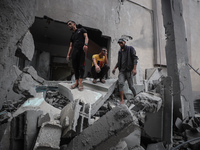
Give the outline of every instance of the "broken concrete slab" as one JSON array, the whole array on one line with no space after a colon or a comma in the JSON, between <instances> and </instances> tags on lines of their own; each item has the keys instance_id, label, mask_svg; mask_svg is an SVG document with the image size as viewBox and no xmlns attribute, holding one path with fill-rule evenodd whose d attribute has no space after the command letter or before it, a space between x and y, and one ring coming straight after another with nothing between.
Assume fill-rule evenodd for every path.
<instances>
[{"instance_id":1,"label":"broken concrete slab","mask_svg":"<svg viewBox=\"0 0 200 150\"><path fill-rule=\"evenodd\" d=\"M38 76L37 72L32 66L27 66L29 67L25 67L23 70L23 72L31 75L33 79L41 84L42 84L46 81L44 79L39 76Z\"/></svg>"},{"instance_id":2,"label":"broken concrete slab","mask_svg":"<svg viewBox=\"0 0 200 150\"><path fill-rule=\"evenodd\" d=\"M13 118L11 122L11 128L10 137L11 141L10 148L11 150L20 149L32 149L35 143L35 140L37 136L38 131L37 124L38 117L44 112L41 111L29 110Z\"/></svg>"},{"instance_id":3,"label":"broken concrete slab","mask_svg":"<svg viewBox=\"0 0 200 150\"><path fill-rule=\"evenodd\" d=\"M110 96L113 92L115 88L117 80L115 79L108 79L105 84L99 83L95 84L94 85L90 79L83 81L84 89L85 90L81 92L77 89L70 89L71 84L63 83L59 83L58 86L59 92L65 96L72 101L76 99L79 99L86 104L91 104L91 115L94 115L98 110Z\"/></svg>"},{"instance_id":4,"label":"broken concrete slab","mask_svg":"<svg viewBox=\"0 0 200 150\"><path fill-rule=\"evenodd\" d=\"M0 134L2 133L0 140L0 149L3 150L9 150L10 146L10 126L11 122L7 122L7 123L0 125L0 131L1 129Z\"/></svg>"},{"instance_id":5,"label":"broken concrete slab","mask_svg":"<svg viewBox=\"0 0 200 150\"><path fill-rule=\"evenodd\" d=\"M86 105L78 99L74 101L73 101L64 107L61 112L60 116L60 121L63 128L61 129L63 130L62 135L63 138L73 137L81 132L82 132L82 130L89 126L90 122L90 118L91 106L88 106Z\"/></svg>"},{"instance_id":6,"label":"broken concrete slab","mask_svg":"<svg viewBox=\"0 0 200 150\"><path fill-rule=\"evenodd\" d=\"M44 100L43 93L37 93L35 98L30 98L19 108L17 110L13 115L14 117L22 113L27 110L41 110L45 113L43 114L49 113L49 115L53 117L60 114L61 110L58 109L49 104Z\"/></svg>"},{"instance_id":7,"label":"broken concrete slab","mask_svg":"<svg viewBox=\"0 0 200 150\"><path fill-rule=\"evenodd\" d=\"M145 112L156 112L161 108L162 104L162 102L161 95L157 93L147 92L141 92L143 93L139 93L135 98L134 103L137 107L141 107Z\"/></svg>"},{"instance_id":8,"label":"broken concrete slab","mask_svg":"<svg viewBox=\"0 0 200 150\"><path fill-rule=\"evenodd\" d=\"M152 144L148 144L147 149L148 150L166 150L166 149L163 144L164 143L160 142L158 143Z\"/></svg>"},{"instance_id":9,"label":"broken concrete slab","mask_svg":"<svg viewBox=\"0 0 200 150\"><path fill-rule=\"evenodd\" d=\"M22 38L22 39L18 41L17 46L17 50L15 55L21 58L31 61L33 57L35 49L33 37L29 30L28 30Z\"/></svg>"},{"instance_id":10,"label":"broken concrete slab","mask_svg":"<svg viewBox=\"0 0 200 150\"><path fill-rule=\"evenodd\" d=\"M58 122L52 121L51 122L47 122L43 124L39 132L34 148L34 150L60 150L59 144L60 145L61 132L62 132L61 130L62 126L58 124L56 123Z\"/></svg>"},{"instance_id":11,"label":"broken concrete slab","mask_svg":"<svg viewBox=\"0 0 200 150\"><path fill-rule=\"evenodd\" d=\"M126 105L121 105L117 107L116 107L107 113L98 120L93 124L84 130L70 142L67 148L67 150L79 149L84 150L93 149L100 150L104 149L108 149L114 146L119 143L120 139L121 139L127 136L132 132L138 127L138 121L136 117L132 115L132 112L128 109Z\"/></svg>"},{"instance_id":12,"label":"broken concrete slab","mask_svg":"<svg viewBox=\"0 0 200 150\"><path fill-rule=\"evenodd\" d=\"M28 98L33 97L37 96L36 95L35 87L37 84L33 79L31 76L31 75L25 73L21 73L23 74L20 74L16 80L13 86L13 91L19 94L22 94Z\"/></svg>"},{"instance_id":13,"label":"broken concrete slab","mask_svg":"<svg viewBox=\"0 0 200 150\"><path fill-rule=\"evenodd\" d=\"M141 131L140 127L136 127L135 130L126 137L123 139L127 144L128 149L133 149L133 148L141 145Z\"/></svg>"},{"instance_id":14,"label":"broken concrete slab","mask_svg":"<svg viewBox=\"0 0 200 150\"><path fill-rule=\"evenodd\" d=\"M40 116L39 115L38 122L38 127L41 127L43 123L48 122L52 120L50 117L49 113L46 113L44 116L44 114Z\"/></svg>"},{"instance_id":15,"label":"broken concrete slab","mask_svg":"<svg viewBox=\"0 0 200 150\"><path fill-rule=\"evenodd\" d=\"M111 147L110 150L128 150L127 143L124 141L120 141L115 147Z\"/></svg>"},{"instance_id":16,"label":"broken concrete slab","mask_svg":"<svg viewBox=\"0 0 200 150\"><path fill-rule=\"evenodd\" d=\"M69 99L71 101L73 101L77 99L81 99L81 101L85 102L83 103L88 103L93 104L98 100L101 98L102 98L102 94L89 90L85 89L83 90L85 91L81 92L77 89L70 89L71 85L72 84L63 83L59 83L58 86L59 92Z\"/></svg>"}]
</instances>

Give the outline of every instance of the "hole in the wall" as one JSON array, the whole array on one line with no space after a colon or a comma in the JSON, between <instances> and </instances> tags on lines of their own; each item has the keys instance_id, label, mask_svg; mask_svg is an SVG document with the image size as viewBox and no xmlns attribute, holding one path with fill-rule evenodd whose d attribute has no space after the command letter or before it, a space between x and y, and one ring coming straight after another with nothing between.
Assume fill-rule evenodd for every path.
<instances>
[{"instance_id":1,"label":"hole in the wall","mask_svg":"<svg viewBox=\"0 0 200 150\"><path fill-rule=\"evenodd\" d=\"M32 64L37 71L39 76L43 77L44 79L51 80L70 80L73 73L72 63L67 64L66 58L69 46L71 36L72 32L68 28L67 23L62 22L51 19L47 17L42 18L36 17L34 23L30 29L30 31L33 36L34 41L35 45L35 52ZM91 74L90 73L92 62L92 55L100 52L102 46L108 48L108 57L110 52L109 47L110 49L110 37L102 36L102 31L84 26L82 26L87 30L89 39L87 58L84 78Z\"/></svg>"}]
</instances>

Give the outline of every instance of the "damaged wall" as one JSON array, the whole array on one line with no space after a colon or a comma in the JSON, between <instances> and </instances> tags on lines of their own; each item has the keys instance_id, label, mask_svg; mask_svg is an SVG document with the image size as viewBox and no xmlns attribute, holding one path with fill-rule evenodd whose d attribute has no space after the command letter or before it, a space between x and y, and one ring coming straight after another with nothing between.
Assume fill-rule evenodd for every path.
<instances>
[{"instance_id":1,"label":"damaged wall","mask_svg":"<svg viewBox=\"0 0 200 150\"><path fill-rule=\"evenodd\" d=\"M15 51L17 50L17 43L28 30L28 29L32 24L34 21L36 5L36 1L34 0L28 0L30 1L23 0L17 1L5 0L1 0L0 3L0 8L1 12L0 17L0 50L1 55L0 56L0 93L1 96L0 101L0 108L2 107L2 103L6 100L18 100L20 96L14 93L12 89L13 85L14 82L17 77L17 73L16 73L14 68L13 65L17 65L18 61L18 59L15 55Z\"/></svg>"},{"instance_id":2,"label":"damaged wall","mask_svg":"<svg viewBox=\"0 0 200 150\"><path fill-rule=\"evenodd\" d=\"M115 65L117 60L117 56L119 48L117 41L122 35L128 35L134 38L130 40L126 44L134 46L140 59L140 64L143 72L145 68L153 68L153 37L152 8L151 1L134 1L128 0L124 1L118 0L100 0L90 0L86 1L76 0L77 1L70 0L66 1L62 0L58 1L50 0L45 0L43 1L38 1L38 6L37 17L42 17L45 15L57 21L66 22L71 19L77 23L89 27L101 30L103 35L111 37L111 43L110 47L111 53L111 71ZM140 19L144 17L146 19ZM117 72L115 76L117 77Z\"/></svg>"}]
</instances>

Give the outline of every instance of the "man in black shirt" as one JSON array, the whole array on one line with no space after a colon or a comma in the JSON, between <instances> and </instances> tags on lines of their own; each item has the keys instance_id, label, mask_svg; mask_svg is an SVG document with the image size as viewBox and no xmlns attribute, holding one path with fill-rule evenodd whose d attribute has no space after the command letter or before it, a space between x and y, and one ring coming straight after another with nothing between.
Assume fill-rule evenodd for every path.
<instances>
[{"instance_id":1,"label":"man in black shirt","mask_svg":"<svg viewBox=\"0 0 200 150\"><path fill-rule=\"evenodd\" d=\"M121 39L118 40L118 43L121 48L118 53L118 61L112 72L114 74L117 67L119 69L119 73L118 78L119 87L121 102L123 105L124 101L124 93L123 88L125 81L126 80L127 80L129 87L132 92L134 96L136 96L136 92L133 86L132 74L135 75L137 74L136 69L138 57L136 56L136 52L134 48L131 46L127 46L125 40L121 38Z\"/></svg>"},{"instance_id":2,"label":"man in black shirt","mask_svg":"<svg viewBox=\"0 0 200 150\"><path fill-rule=\"evenodd\" d=\"M67 61L69 61L69 57L72 51L72 65L75 73L75 77L76 81L71 87L71 89L73 89L77 87L81 91L83 90L83 86L82 82L84 74L85 69L85 65L87 53L89 39L88 38L87 31L83 28L77 28L76 24L75 22L70 20L70 21L67 22L69 29L73 31L70 41L70 45L67 56Z\"/></svg>"}]
</instances>

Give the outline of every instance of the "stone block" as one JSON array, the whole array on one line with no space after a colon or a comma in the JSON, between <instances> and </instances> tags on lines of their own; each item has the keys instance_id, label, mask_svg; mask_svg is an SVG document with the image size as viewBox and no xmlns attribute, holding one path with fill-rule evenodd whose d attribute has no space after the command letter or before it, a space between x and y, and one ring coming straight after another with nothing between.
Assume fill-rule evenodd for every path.
<instances>
[{"instance_id":1,"label":"stone block","mask_svg":"<svg viewBox=\"0 0 200 150\"><path fill-rule=\"evenodd\" d=\"M93 124L84 130L71 141L68 146L67 150L82 149L80 150L97 149L95 150L109 149L112 147L117 145L121 139L127 136L132 132L138 127L138 122L137 118L133 116L131 112L127 107L126 105L121 105L117 107L116 107L107 113L98 120Z\"/></svg>"},{"instance_id":2,"label":"stone block","mask_svg":"<svg viewBox=\"0 0 200 150\"><path fill-rule=\"evenodd\" d=\"M61 128L62 128L61 125L57 124L57 123L53 121L51 122L47 122L43 124L39 132L35 145L34 150L60 150L59 144L60 146L61 131L62 133Z\"/></svg>"}]
</instances>

